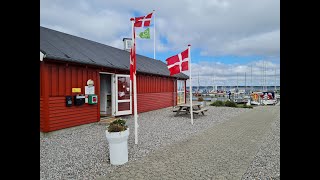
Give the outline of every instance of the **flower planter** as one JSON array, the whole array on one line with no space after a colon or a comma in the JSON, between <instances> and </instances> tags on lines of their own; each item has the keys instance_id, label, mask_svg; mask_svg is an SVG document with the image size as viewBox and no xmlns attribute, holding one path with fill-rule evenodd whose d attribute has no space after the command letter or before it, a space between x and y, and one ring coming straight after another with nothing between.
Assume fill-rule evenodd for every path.
<instances>
[{"instance_id":1,"label":"flower planter","mask_svg":"<svg viewBox=\"0 0 320 180\"><path fill-rule=\"evenodd\" d=\"M127 162L128 162L128 144L127 142L129 134L129 128L127 128L127 130L119 132L108 132L108 130L106 130L106 137L109 143L109 147L110 163L113 165L121 165Z\"/></svg>"}]
</instances>

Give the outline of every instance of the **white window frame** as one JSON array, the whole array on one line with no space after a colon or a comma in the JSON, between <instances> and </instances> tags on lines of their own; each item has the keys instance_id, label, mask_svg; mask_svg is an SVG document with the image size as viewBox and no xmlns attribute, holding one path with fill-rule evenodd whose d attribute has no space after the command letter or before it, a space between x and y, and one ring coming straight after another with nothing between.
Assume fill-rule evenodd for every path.
<instances>
[{"instance_id":1,"label":"white window frame","mask_svg":"<svg viewBox=\"0 0 320 180\"><path fill-rule=\"evenodd\" d=\"M183 80L177 80L177 104L184 104L186 102L185 89L186 88L185 85L185 81ZM179 93L183 93L184 94L183 99L184 97L184 102L179 102L178 96L179 98ZM182 87L184 87L182 91L181 89L179 92L179 84L182 83Z\"/></svg>"}]
</instances>

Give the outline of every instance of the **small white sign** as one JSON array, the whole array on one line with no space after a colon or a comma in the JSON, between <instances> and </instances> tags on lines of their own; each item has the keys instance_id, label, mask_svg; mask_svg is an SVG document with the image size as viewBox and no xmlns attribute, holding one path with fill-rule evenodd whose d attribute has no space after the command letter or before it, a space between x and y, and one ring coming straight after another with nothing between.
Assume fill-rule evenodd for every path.
<instances>
[{"instance_id":1,"label":"small white sign","mask_svg":"<svg viewBox=\"0 0 320 180\"><path fill-rule=\"evenodd\" d=\"M95 94L95 91L94 86L85 86L85 94Z\"/></svg>"}]
</instances>

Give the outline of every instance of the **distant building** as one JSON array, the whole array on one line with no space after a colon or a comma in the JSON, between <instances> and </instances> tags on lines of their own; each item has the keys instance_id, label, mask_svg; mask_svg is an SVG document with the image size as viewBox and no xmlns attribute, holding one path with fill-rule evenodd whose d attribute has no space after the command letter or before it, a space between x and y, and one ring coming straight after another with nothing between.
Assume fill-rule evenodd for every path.
<instances>
[{"instance_id":1,"label":"distant building","mask_svg":"<svg viewBox=\"0 0 320 180\"><path fill-rule=\"evenodd\" d=\"M100 116L118 116L132 114L133 110L133 91L129 76L129 57L128 46L123 49L119 49L89 40L53 30L40 26L40 131L46 132L100 121ZM189 77L182 73L171 76L164 62L143 56L137 54L137 83L138 113L150 111L175 105L178 103L185 103L185 91L186 81ZM130 45L124 42L124 45L129 46Z\"/></svg>"}]
</instances>

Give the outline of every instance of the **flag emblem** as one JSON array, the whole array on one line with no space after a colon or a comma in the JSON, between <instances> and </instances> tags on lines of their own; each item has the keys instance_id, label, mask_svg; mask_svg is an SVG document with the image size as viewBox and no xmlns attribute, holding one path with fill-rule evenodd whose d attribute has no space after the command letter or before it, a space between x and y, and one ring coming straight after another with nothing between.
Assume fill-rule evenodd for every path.
<instances>
[{"instance_id":1,"label":"flag emblem","mask_svg":"<svg viewBox=\"0 0 320 180\"><path fill-rule=\"evenodd\" d=\"M143 31L138 34L137 33L137 37L144 39L150 39L150 30L148 27L147 29Z\"/></svg>"}]
</instances>

